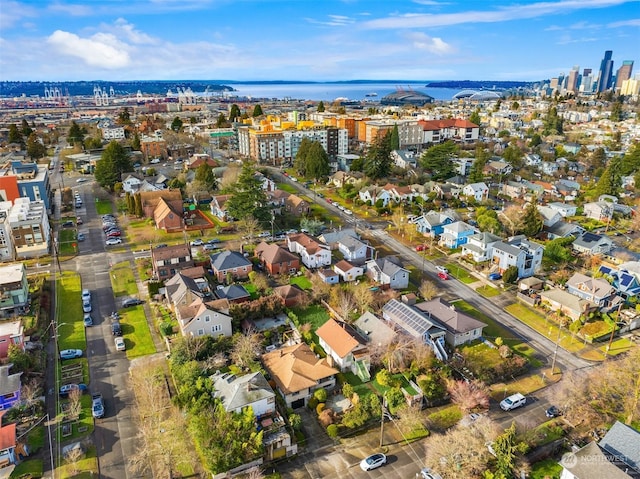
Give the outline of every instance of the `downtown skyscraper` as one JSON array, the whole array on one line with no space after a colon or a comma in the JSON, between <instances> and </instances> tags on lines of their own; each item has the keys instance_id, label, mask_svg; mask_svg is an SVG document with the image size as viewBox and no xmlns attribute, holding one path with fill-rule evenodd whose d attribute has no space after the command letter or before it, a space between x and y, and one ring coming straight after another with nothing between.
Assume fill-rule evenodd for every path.
<instances>
[{"instance_id":1,"label":"downtown skyscraper","mask_svg":"<svg viewBox=\"0 0 640 479\"><path fill-rule=\"evenodd\" d=\"M613 69L612 50L607 50L602 61L600 66L598 79L595 92L597 93L603 92L611 88Z\"/></svg>"}]
</instances>

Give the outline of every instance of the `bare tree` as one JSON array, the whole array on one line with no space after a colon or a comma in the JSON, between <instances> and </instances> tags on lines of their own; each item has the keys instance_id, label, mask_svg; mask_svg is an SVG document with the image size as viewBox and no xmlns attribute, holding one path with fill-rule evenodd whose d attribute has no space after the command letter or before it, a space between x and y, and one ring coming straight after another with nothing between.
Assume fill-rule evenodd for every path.
<instances>
[{"instance_id":1,"label":"bare tree","mask_svg":"<svg viewBox=\"0 0 640 479\"><path fill-rule=\"evenodd\" d=\"M260 223L257 219L252 216L249 216L238 222L238 229L246 236L250 239L253 239L256 235L257 232L260 228Z\"/></svg>"},{"instance_id":2,"label":"bare tree","mask_svg":"<svg viewBox=\"0 0 640 479\"><path fill-rule=\"evenodd\" d=\"M350 319L350 315L355 309L357 304L353 295L351 291L342 289L341 290L337 290L338 292L336 300L336 303L332 304L335 308L341 315L344 320L348 322Z\"/></svg>"},{"instance_id":3,"label":"bare tree","mask_svg":"<svg viewBox=\"0 0 640 479\"><path fill-rule=\"evenodd\" d=\"M231 354L231 358L234 363L242 368L247 367L252 364L260 352L261 348L261 340L259 334L251 330L243 334L236 335L234 339L234 345Z\"/></svg>"},{"instance_id":4,"label":"bare tree","mask_svg":"<svg viewBox=\"0 0 640 479\"><path fill-rule=\"evenodd\" d=\"M70 418L75 420L79 418L82 408L81 400L82 392L80 389L76 388L71 390L68 397L68 407L67 412Z\"/></svg>"},{"instance_id":5,"label":"bare tree","mask_svg":"<svg viewBox=\"0 0 640 479\"><path fill-rule=\"evenodd\" d=\"M39 400L41 388L38 382L34 377L27 382L21 386L21 392L20 396L23 402L27 408L32 412L34 407Z\"/></svg>"},{"instance_id":6,"label":"bare tree","mask_svg":"<svg viewBox=\"0 0 640 479\"><path fill-rule=\"evenodd\" d=\"M245 476L244 475L245 479L265 479L265 477L264 473L260 467L256 466L254 466L248 470Z\"/></svg>"},{"instance_id":7,"label":"bare tree","mask_svg":"<svg viewBox=\"0 0 640 479\"><path fill-rule=\"evenodd\" d=\"M431 368L433 364L435 358L434 354L433 349L421 340L419 339L414 339L411 346L411 358L412 366L415 365L415 367L421 370L427 370Z\"/></svg>"},{"instance_id":8,"label":"bare tree","mask_svg":"<svg viewBox=\"0 0 640 479\"><path fill-rule=\"evenodd\" d=\"M420 285L419 290L420 295L426 300L428 301L434 298L438 293L438 289L435 284L431 281L427 280L423 280Z\"/></svg>"},{"instance_id":9,"label":"bare tree","mask_svg":"<svg viewBox=\"0 0 640 479\"><path fill-rule=\"evenodd\" d=\"M405 335L399 334L394 339L394 340L385 345L385 351L383 355L383 359L386 364L390 373L398 372L406 368L410 362L412 349L412 340Z\"/></svg>"},{"instance_id":10,"label":"bare tree","mask_svg":"<svg viewBox=\"0 0 640 479\"><path fill-rule=\"evenodd\" d=\"M368 283L362 283L353 286L352 289L353 297L361 314L362 314L369 309L373 301L373 294Z\"/></svg>"},{"instance_id":11,"label":"bare tree","mask_svg":"<svg viewBox=\"0 0 640 479\"><path fill-rule=\"evenodd\" d=\"M312 291L313 297L317 300L327 300L329 297L333 288L330 284L325 283L320 277L320 276L309 271L307 271L306 276L310 281L312 285Z\"/></svg>"},{"instance_id":12,"label":"bare tree","mask_svg":"<svg viewBox=\"0 0 640 479\"><path fill-rule=\"evenodd\" d=\"M485 384L478 380L468 381L463 381L447 380L447 389L450 395L452 402L457 405L466 413L476 408L480 408L489 409L489 394L488 389Z\"/></svg>"},{"instance_id":13,"label":"bare tree","mask_svg":"<svg viewBox=\"0 0 640 479\"><path fill-rule=\"evenodd\" d=\"M252 283L258 291L264 292L268 290L271 286L269 280L265 274L254 271L250 272L250 278Z\"/></svg>"},{"instance_id":14,"label":"bare tree","mask_svg":"<svg viewBox=\"0 0 640 479\"><path fill-rule=\"evenodd\" d=\"M74 476L80 472L79 465L79 461L84 457L85 453L83 449L79 446L70 449L66 452L64 457L65 461L71 470L69 475Z\"/></svg>"},{"instance_id":15,"label":"bare tree","mask_svg":"<svg viewBox=\"0 0 640 479\"><path fill-rule=\"evenodd\" d=\"M220 190L228 190L232 186L236 184L242 168L237 167L231 164L228 168L226 168L220 181Z\"/></svg>"},{"instance_id":16,"label":"bare tree","mask_svg":"<svg viewBox=\"0 0 640 479\"><path fill-rule=\"evenodd\" d=\"M424 416L420 404L416 404L412 405L404 404L395 412L399 419L395 422L403 434L407 435L423 426L424 422Z\"/></svg>"},{"instance_id":17,"label":"bare tree","mask_svg":"<svg viewBox=\"0 0 640 479\"><path fill-rule=\"evenodd\" d=\"M514 205L507 208L502 212L501 211L499 220L506 220L502 223L508 235L512 236L522 229L522 218L523 214L522 209L519 205Z\"/></svg>"}]
</instances>

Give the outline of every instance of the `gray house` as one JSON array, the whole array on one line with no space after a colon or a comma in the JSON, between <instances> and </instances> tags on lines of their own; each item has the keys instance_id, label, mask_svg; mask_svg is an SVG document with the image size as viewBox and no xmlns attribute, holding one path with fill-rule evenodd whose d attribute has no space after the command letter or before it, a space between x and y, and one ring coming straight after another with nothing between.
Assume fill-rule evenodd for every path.
<instances>
[{"instance_id":1,"label":"gray house","mask_svg":"<svg viewBox=\"0 0 640 479\"><path fill-rule=\"evenodd\" d=\"M365 265L366 269L365 274L384 288L387 287L393 289L404 289L408 287L410 272L395 262L388 258L382 258L373 260L367 261Z\"/></svg>"}]
</instances>

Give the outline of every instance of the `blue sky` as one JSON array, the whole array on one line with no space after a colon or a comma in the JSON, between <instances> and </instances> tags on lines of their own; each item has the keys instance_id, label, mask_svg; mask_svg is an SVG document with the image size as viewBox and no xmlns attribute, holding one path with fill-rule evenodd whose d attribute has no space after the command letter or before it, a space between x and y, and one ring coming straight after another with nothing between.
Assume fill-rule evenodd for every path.
<instances>
[{"instance_id":1,"label":"blue sky","mask_svg":"<svg viewBox=\"0 0 640 479\"><path fill-rule=\"evenodd\" d=\"M388 80L537 80L568 72L574 64L597 70L605 50L613 50L614 70L625 60L636 60L635 71L640 71L640 0L549 0L545 1L491 0L177 0L24 1L0 0L0 79L36 81L189 79L266 80L305 80L326 81L359 79Z\"/></svg>"}]
</instances>

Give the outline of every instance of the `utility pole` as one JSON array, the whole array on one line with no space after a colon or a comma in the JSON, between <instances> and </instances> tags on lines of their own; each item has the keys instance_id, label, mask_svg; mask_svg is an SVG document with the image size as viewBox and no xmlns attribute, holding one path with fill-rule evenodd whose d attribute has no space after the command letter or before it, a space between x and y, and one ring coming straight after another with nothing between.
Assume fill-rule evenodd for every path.
<instances>
[{"instance_id":1,"label":"utility pole","mask_svg":"<svg viewBox=\"0 0 640 479\"><path fill-rule=\"evenodd\" d=\"M616 323L614 322L609 340L607 347L605 351L605 359L606 359L610 350L614 336L616 328ZM616 317L617 320L619 318L620 310L621 312L622 303L620 303L618 309Z\"/></svg>"},{"instance_id":2,"label":"utility pole","mask_svg":"<svg viewBox=\"0 0 640 479\"><path fill-rule=\"evenodd\" d=\"M558 333L555 346L552 363L551 370L551 375L555 375L555 365L558 351L559 347L559 343L561 332L561 327L559 323L558 325Z\"/></svg>"}]
</instances>

